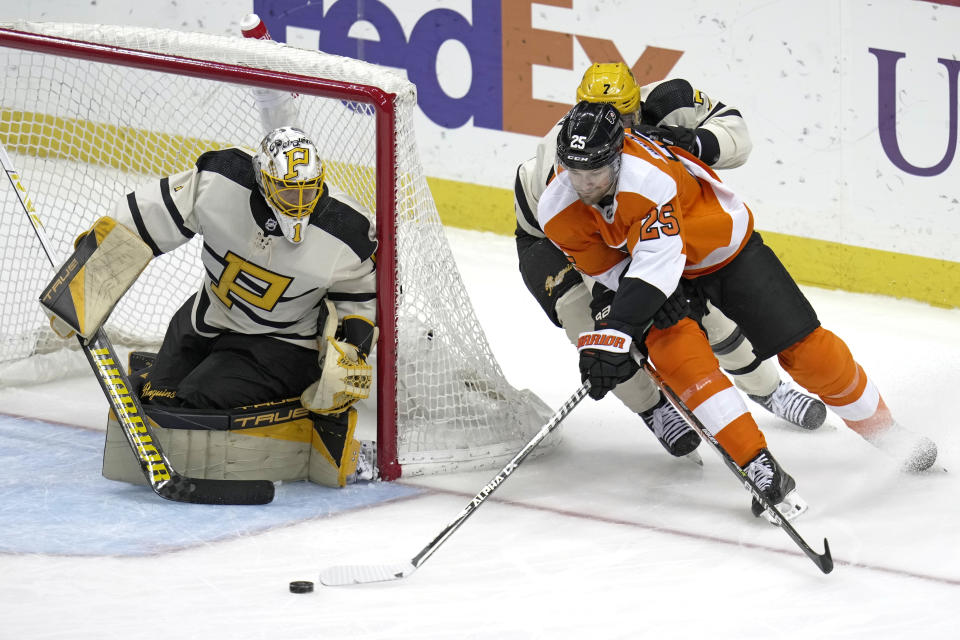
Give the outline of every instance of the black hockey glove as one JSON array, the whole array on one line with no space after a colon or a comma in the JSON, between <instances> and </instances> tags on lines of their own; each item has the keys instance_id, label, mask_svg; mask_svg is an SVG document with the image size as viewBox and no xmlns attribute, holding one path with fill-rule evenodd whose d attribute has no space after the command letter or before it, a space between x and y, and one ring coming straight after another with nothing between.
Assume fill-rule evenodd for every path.
<instances>
[{"instance_id":1,"label":"black hockey glove","mask_svg":"<svg viewBox=\"0 0 960 640\"><path fill-rule=\"evenodd\" d=\"M580 356L579 365L582 381L590 380L591 386L588 394L597 401L619 384L633 376L639 367L630 354L632 327L618 323L610 323L614 326L599 322L596 330L579 334L578 346Z\"/></svg>"},{"instance_id":2,"label":"black hockey glove","mask_svg":"<svg viewBox=\"0 0 960 640\"><path fill-rule=\"evenodd\" d=\"M682 319L691 315L691 308L682 279L675 290L666 300L662 306L654 313L653 320L653 325L659 329L666 329L676 324Z\"/></svg>"},{"instance_id":3,"label":"black hockey glove","mask_svg":"<svg viewBox=\"0 0 960 640\"><path fill-rule=\"evenodd\" d=\"M698 157L700 153L700 145L696 130L680 126L668 125L658 127L649 125L640 125L633 128L637 132L647 137L655 140L667 146L674 146L679 147L689 152Z\"/></svg>"},{"instance_id":4,"label":"black hockey glove","mask_svg":"<svg viewBox=\"0 0 960 640\"><path fill-rule=\"evenodd\" d=\"M707 301L705 295L695 281L687 280L681 280L690 309L690 317L700 324L707 311L706 305Z\"/></svg>"}]
</instances>

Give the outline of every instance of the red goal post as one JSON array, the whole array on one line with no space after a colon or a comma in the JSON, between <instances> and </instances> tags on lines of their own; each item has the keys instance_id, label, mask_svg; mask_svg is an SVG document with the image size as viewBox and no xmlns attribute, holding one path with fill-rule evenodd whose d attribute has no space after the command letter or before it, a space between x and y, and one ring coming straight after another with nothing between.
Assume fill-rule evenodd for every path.
<instances>
[{"instance_id":1,"label":"red goal post","mask_svg":"<svg viewBox=\"0 0 960 640\"><path fill-rule=\"evenodd\" d=\"M327 179L375 212L378 242L378 318L376 427L381 477L495 467L508 459L542 424L551 411L534 395L509 386L490 350L458 274L423 173L413 133L416 88L395 71L358 61L266 41L135 27L46 23L15 23L0 27L0 61L6 72L0 105L0 140L18 160L23 179L53 242L64 246L118 198L144 180L187 169L202 151L234 145L252 148L262 135L250 88L257 87L297 93L302 126L316 138L327 163ZM30 367L23 363L53 357L65 346L48 334L35 300L49 273L37 261L29 236L16 231L0 242L0 265L17 283L0 287L4 323L0 340L0 384ZM199 246L156 259L111 317L107 327L116 342L133 345L157 344L173 311L194 288L200 271ZM156 319L138 312L144 300L157 308ZM3 229L25 227L3 212Z\"/></svg>"}]
</instances>

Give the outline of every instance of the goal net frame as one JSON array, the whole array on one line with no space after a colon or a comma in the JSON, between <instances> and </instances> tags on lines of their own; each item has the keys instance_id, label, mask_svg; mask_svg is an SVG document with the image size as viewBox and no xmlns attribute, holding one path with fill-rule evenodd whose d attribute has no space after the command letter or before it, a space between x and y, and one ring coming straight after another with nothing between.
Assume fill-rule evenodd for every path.
<instances>
[{"instance_id":1,"label":"goal net frame","mask_svg":"<svg viewBox=\"0 0 960 640\"><path fill-rule=\"evenodd\" d=\"M511 425L510 429L519 431L512 440L492 447L493 451L474 458L472 454L461 460L456 453L442 452L433 460L429 451L422 460L411 460L409 465L401 463L398 447L398 303L397 208L399 199L397 145L398 94L373 85L297 74L289 72L194 58L44 34L44 23L13 23L0 26L0 47L183 76L350 102L369 106L375 119L376 163L375 210L378 247L377 270L377 323L380 329L380 338L376 347L377 382L376 407L378 463L382 480L393 480L402 475L490 468L502 463L525 439L539 428L538 420L551 412L537 397L527 391L519 392L518 401L529 404L522 424ZM415 97L415 87L402 78L398 86ZM504 395L498 382L495 391L486 391L487 396ZM253 46L279 46L292 49L281 44L260 41ZM25 170L23 179L30 189L32 175ZM516 409L503 414L509 420L515 419ZM493 365L495 376L502 376L495 359ZM344 58L351 64L368 64ZM306 52L311 55L328 55L318 52ZM486 337L481 335L486 350ZM43 209L38 212L43 220Z\"/></svg>"}]
</instances>

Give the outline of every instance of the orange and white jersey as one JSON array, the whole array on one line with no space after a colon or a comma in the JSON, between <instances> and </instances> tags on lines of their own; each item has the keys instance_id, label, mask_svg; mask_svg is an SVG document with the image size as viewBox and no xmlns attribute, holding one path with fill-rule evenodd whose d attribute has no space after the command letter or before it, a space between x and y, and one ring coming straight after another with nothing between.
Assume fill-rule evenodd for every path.
<instances>
[{"instance_id":1,"label":"orange and white jersey","mask_svg":"<svg viewBox=\"0 0 960 640\"><path fill-rule=\"evenodd\" d=\"M715 271L731 261L745 244L753 229L752 213L740 197L717 178L716 174L694 157L676 149L667 149L641 136L628 133L625 139L618 182L612 203L607 206L583 204L572 186L567 173L562 170L544 192L538 205L538 220L543 231L570 259L580 271L594 278L612 290L617 290L622 276L640 279L658 288L666 297L673 293L681 277L694 277Z\"/></svg>"},{"instance_id":2,"label":"orange and white jersey","mask_svg":"<svg viewBox=\"0 0 960 640\"><path fill-rule=\"evenodd\" d=\"M680 126L692 129L706 129L715 138L719 156L710 166L714 170L737 168L746 162L752 149L752 143L746 123L737 108L713 99L704 92L693 87L688 80L675 78L645 85L640 88L641 110L641 124L653 126ZM545 236L536 221L538 202L548 184L554 177L557 163L556 142L560 127L560 121L538 142L535 156L519 165L515 185L515 211L518 231L537 237Z\"/></svg>"}]
</instances>

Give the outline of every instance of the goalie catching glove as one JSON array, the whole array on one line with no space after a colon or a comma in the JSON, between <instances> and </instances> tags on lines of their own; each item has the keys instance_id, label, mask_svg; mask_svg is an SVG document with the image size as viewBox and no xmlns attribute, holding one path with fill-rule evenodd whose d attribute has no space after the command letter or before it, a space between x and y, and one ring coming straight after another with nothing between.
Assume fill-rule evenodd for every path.
<instances>
[{"instance_id":1,"label":"goalie catching glove","mask_svg":"<svg viewBox=\"0 0 960 640\"><path fill-rule=\"evenodd\" d=\"M64 339L76 333L86 339L90 338L102 325L116 304L134 282L153 257L152 251L137 235L110 217L102 217L95 222L91 229L77 238L74 252L59 269L55 277L42 292L40 301L55 333Z\"/></svg>"},{"instance_id":2,"label":"goalie catching glove","mask_svg":"<svg viewBox=\"0 0 960 640\"><path fill-rule=\"evenodd\" d=\"M581 333L578 340L578 350L580 354L579 366L582 381L590 380L591 386L588 394L597 401L618 385L633 376L640 367L629 353L632 342L630 327L621 323L597 323L598 329Z\"/></svg>"},{"instance_id":3,"label":"goalie catching glove","mask_svg":"<svg viewBox=\"0 0 960 640\"><path fill-rule=\"evenodd\" d=\"M301 405L313 412L326 415L342 413L358 401L369 397L373 379L373 369L366 361L367 354L377 340L378 330L369 320L360 316L346 316L340 328L343 340L337 338L338 316L334 306L329 300L325 300L325 314L320 315L323 327L320 348L321 377L301 394Z\"/></svg>"}]
</instances>

